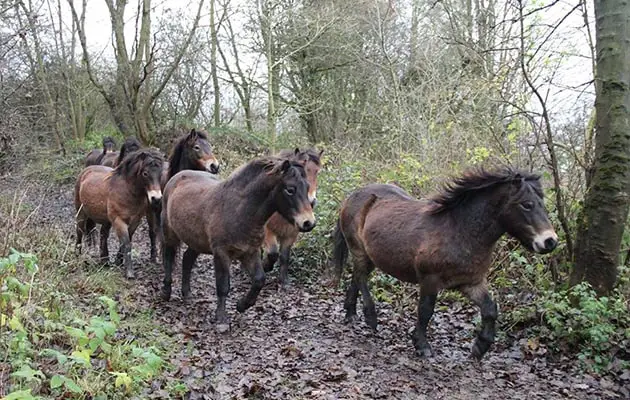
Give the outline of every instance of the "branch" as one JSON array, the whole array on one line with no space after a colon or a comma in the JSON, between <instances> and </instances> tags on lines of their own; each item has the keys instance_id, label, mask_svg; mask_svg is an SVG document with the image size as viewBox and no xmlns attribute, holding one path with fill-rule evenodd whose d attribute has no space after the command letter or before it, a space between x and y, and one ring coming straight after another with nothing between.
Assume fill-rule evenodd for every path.
<instances>
[{"instance_id":1,"label":"branch","mask_svg":"<svg viewBox=\"0 0 630 400\"><path fill-rule=\"evenodd\" d=\"M89 57L85 35L84 26L81 24L76 11L73 0L67 0L70 7L73 19L77 27L77 31L79 36L79 40L83 51L83 61L86 67L88 74L89 79L92 83L103 96L108 103L111 103L111 98L101 83L97 79L94 74ZM84 11L86 7L87 0L83 0L82 6Z\"/></svg>"},{"instance_id":2,"label":"branch","mask_svg":"<svg viewBox=\"0 0 630 400\"><path fill-rule=\"evenodd\" d=\"M559 219L564 232L567 245L567 251L569 259L573 260L573 242L567 219L565 210L557 157L555 151L553 134L551 130L551 125L545 100L544 99L532 81L526 66L525 59L525 33L522 0L518 0L519 7L520 43L521 47L520 64L523 76L528 86L540 103L542 110L542 118L544 122L547 139L545 143L550 157L549 161L554 182L555 201Z\"/></svg>"},{"instance_id":3,"label":"branch","mask_svg":"<svg viewBox=\"0 0 630 400\"><path fill-rule=\"evenodd\" d=\"M187 50L195 34L200 20L202 7L204 3L204 0L200 0L198 9L196 17L192 28L190 34L183 45L181 51L177 55L171 66L167 71L162 81L151 95L149 101L146 103L149 105L153 103L162 92L168 83L176 69L178 68L180 62Z\"/></svg>"}]
</instances>

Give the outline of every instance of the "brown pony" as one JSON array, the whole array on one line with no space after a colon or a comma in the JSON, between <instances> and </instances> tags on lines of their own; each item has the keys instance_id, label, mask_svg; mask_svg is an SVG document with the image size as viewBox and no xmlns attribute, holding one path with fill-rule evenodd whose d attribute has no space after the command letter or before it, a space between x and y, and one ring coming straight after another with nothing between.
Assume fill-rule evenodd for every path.
<instances>
[{"instance_id":1,"label":"brown pony","mask_svg":"<svg viewBox=\"0 0 630 400\"><path fill-rule=\"evenodd\" d=\"M102 159L106 154L110 153L114 153L116 145L114 139L108 136L103 137L102 141L103 149L94 149L90 151L86 157L84 162L86 166L95 165L99 165Z\"/></svg>"},{"instance_id":2,"label":"brown pony","mask_svg":"<svg viewBox=\"0 0 630 400\"><path fill-rule=\"evenodd\" d=\"M472 349L472 356L480 360L494 341L497 306L488 292L486 279L496 242L505 232L516 238L529 250L539 253L548 253L557 246L557 236L545 211L539 176L506 168L498 171L471 170L448 184L440 194L428 200L416 200L397 186L377 184L369 185L352 193L343 203L335 235L334 263L339 279L349 251L353 255L354 263L352 280L347 290L345 304L347 323L355 320L358 292L362 294L364 315L368 325L375 330L377 325L376 310L368 288L368 277L375 267L403 281L420 284L421 292L418 307L418 321L412 337L416 352L421 356L430 356L432 352L426 338L426 331L433 312L438 292L443 289L457 289L481 309L482 327Z\"/></svg>"},{"instance_id":3,"label":"brown pony","mask_svg":"<svg viewBox=\"0 0 630 400\"><path fill-rule=\"evenodd\" d=\"M254 304L265 281L265 274L262 267L260 250L264 235L264 225L274 212L278 212L302 231L310 231L315 225L315 218L308 197L308 184L303 165L286 159L267 157L253 160L232 173L227 180L221 181L209 173L194 171L182 171L170 179L165 187L162 212L164 278L162 295L165 300L170 299L173 265L177 249L183 241L188 247L183 255L182 268L182 298L189 299L191 271L195 261L200 253L213 254L218 300L216 312L217 330L224 333L230 327L225 305L230 286L230 268L232 260L237 259L252 277L252 285L249 291L237 304L237 311L243 312Z\"/></svg>"},{"instance_id":4,"label":"brown pony","mask_svg":"<svg viewBox=\"0 0 630 400\"><path fill-rule=\"evenodd\" d=\"M184 170L191 170L206 171L216 175L219 171L219 164L213 153L209 142L207 133L201 130L192 129L188 134L181 135L175 142L168 161L164 163L163 171L160 180L161 188L163 191L169 179L177 173ZM147 214L147 222L149 227L150 249L150 261L155 262L157 258L156 239L156 233L158 232L160 225L161 202L152 207L151 212Z\"/></svg>"},{"instance_id":5,"label":"brown pony","mask_svg":"<svg viewBox=\"0 0 630 400\"><path fill-rule=\"evenodd\" d=\"M102 261L107 261L109 257L107 241L111 227L113 226L120 241L120 248L117 261L124 264L128 278L134 277L131 261L131 239L142 217L146 215L149 210L150 205L158 203L161 199L160 178L163 166L163 157L155 151L144 149L128 154L114 170L105 166L91 166L84 169L80 175L75 186L75 206L77 218L77 249L80 253L83 234L90 231L96 223L101 224L100 239L101 243L100 254Z\"/></svg>"},{"instance_id":6,"label":"brown pony","mask_svg":"<svg viewBox=\"0 0 630 400\"><path fill-rule=\"evenodd\" d=\"M300 230L294 225L283 218L281 214L276 212L265 224L263 249L266 254L264 268L265 272L271 271L279 257L280 263L280 271L279 280L281 285L286 285L289 283L288 272L290 252L292 247L297 240ZM311 149L301 151L297 147L294 151L288 150L281 151L277 156L282 158L286 158L303 164L306 173L306 177L309 184L308 199L314 209L316 203L317 181L317 177L321 167L321 157L323 150L319 152Z\"/></svg>"}]
</instances>

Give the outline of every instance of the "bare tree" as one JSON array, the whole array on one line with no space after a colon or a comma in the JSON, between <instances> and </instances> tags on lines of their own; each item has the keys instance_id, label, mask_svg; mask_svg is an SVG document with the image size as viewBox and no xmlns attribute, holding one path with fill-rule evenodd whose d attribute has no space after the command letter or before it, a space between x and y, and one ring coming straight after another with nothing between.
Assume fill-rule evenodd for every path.
<instances>
[{"instance_id":1,"label":"bare tree","mask_svg":"<svg viewBox=\"0 0 630 400\"><path fill-rule=\"evenodd\" d=\"M128 2L124 0L105 0L110 14L113 34L116 65L115 83L108 89L98 78L92 66L87 46L85 31L72 0L68 0L74 20L78 28L80 41L83 51L83 57L90 79L106 101L118 127L125 135L136 134L144 143L152 143L154 129L150 115L151 108L170 80L187 50L199 23L204 0L199 1L196 15L187 40L169 63L164 65L165 71L159 78L156 73L156 58L155 45L151 39L151 0L141 0L140 6L139 25L129 54L125 33L125 12ZM87 2L83 0L82 9L85 10Z\"/></svg>"}]
</instances>

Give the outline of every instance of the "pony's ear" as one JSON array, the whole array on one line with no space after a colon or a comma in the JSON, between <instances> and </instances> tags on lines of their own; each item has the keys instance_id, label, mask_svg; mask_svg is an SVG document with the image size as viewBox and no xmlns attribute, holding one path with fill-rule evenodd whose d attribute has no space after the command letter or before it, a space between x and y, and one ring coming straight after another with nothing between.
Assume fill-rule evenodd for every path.
<instances>
[{"instance_id":1,"label":"pony's ear","mask_svg":"<svg viewBox=\"0 0 630 400\"><path fill-rule=\"evenodd\" d=\"M193 140L197 138L197 130L196 132L195 128L192 128L188 136L189 138L189 139Z\"/></svg>"},{"instance_id":2,"label":"pony's ear","mask_svg":"<svg viewBox=\"0 0 630 400\"><path fill-rule=\"evenodd\" d=\"M285 159L282 164L280 170L282 171L280 172L285 172L291 167L291 163L290 161Z\"/></svg>"},{"instance_id":3,"label":"pony's ear","mask_svg":"<svg viewBox=\"0 0 630 400\"><path fill-rule=\"evenodd\" d=\"M299 148L297 146L294 151L294 155L298 155L300 152Z\"/></svg>"},{"instance_id":4,"label":"pony's ear","mask_svg":"<svg viewBox=\"0 0 630 400\"><path fill-rule=\"evenodd\" d=\"M318 156L321 157L324 151L323 149L321 150L320 151Z\"/></svg>"}]
</instances>

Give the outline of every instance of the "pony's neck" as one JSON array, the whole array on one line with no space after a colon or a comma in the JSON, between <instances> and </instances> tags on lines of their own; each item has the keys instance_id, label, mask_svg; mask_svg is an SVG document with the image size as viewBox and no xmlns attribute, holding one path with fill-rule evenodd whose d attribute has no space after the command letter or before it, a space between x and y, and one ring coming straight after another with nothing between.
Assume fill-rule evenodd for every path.
<instances>
[{"instance_id":1,"label":"pony's neck","mask_svg":"<svg viewBox=\"0 0 630 400\"><path fill-rule=\"evenodd\" d=\"M245 205L242 211L246 221L247 219L253 228L258 227L262 228L270 217L276 212L276 206L273 200L274 191L278 183L278 178L267 175L263 170L256 178L246 182L240 181L232 188L238 190L242 198L245 199Z\"/></svg>"},{"instance_id":2,"label":"pony's neck","mask_svg":"<svg viewBox=\"0 0 630 400\"><path fill-rule=\"evenodd\" d=\"M459 231L468 236L468 242L473 243L484 248L492 249L499 239L505 232L499 221L500 210L502 202L498 201L490 196L479 195L467 201L459 207L454 208L451 212L454 220L456 224L461 225Z\"/></svg>"}]
</instances>

